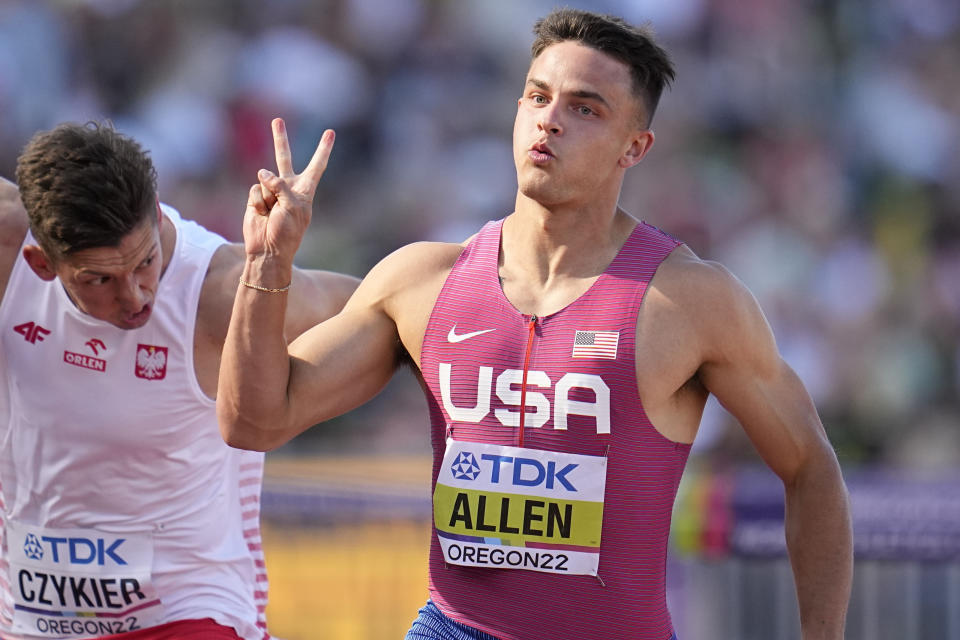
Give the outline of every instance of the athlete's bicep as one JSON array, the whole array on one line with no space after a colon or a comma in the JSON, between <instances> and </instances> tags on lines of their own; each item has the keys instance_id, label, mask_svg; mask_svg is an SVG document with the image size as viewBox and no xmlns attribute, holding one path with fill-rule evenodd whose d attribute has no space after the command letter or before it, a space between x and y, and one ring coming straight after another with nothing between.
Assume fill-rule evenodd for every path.
<instances>
[{"instance_id":1,"label":"athlete's bicep","mask_svg":"<svg viewBox=\"0 0 960 640\"><path fill-rule=\"evenodd\" d=\"M416 277L404 277L415 257L409 250L401 249L386 257L367 274L339 313L307 330L289 345L290 375L288 386L288 404L295 413L295 422L299 424L313 424L333 417L358 406L377 394L389 380L398 363L399 337L395 315L404 311L395 309L397 299L405 297L411 282L417 282Z\"/></svg>"},{"instance_id":2,"label":"athlete's bicep","mask_svg":"<svg viewBox=\"0 0 960 640\"><path fill-rule=\"evenodd\" d=\"M764 461L784 480L790 480L814 456L827 453L830 448L815 408L801 381L786 363L779 359L774 371L760 372L735 366L717 366L705 367L701 375L706 387L738 421Z\"/></svg>"},{"instance_id":3,"label":"athlete's bicep","mask_svg":"<svg viewBox=\"0 0 960 640\"><path fill-rule=\"evenodd\" d=\"M289 405L295 413L295 424L314 424L354 408L376 395L389 380L401 360L401 349L405 347L416 363L419 356L419 340L425 331L427 319L445 275L462 248L438 243L416 243L401 248L385 258L368 273L340 313L308 330L289 345L290 373L288 388Z\"/></svg>"},{"instance_id":4,"label":"athlete's bicep","mask_svg":"<svg viewBox=\"0 0 960 640\"><path fill-rule=\"evenodd\" d=\"M829 448L823 428L812 401L801 381L779 354L773 334L757 302L745 287L729 275L728 280L716 288L718 298L709 306L712 317L706 332L709 336L709 355L697 373L704 385L739 422L765 462L785 480L791 478L812 457L826 452Z\"/></svg>"},{"instance_id":5,"label":"athlete's bicep","mask_svg":"<svg viewBox=\"0 0 960 640\"><path fill-rule=\"evenodd\" d=\"M289 345L290 373L288 392L289 404L296 413L295 423L314 424L341 414L362 404L378 393L388 382L398 363L398 340L394 321L376 307L355 305L307 331Z\"/></svg>"},{"instance_id":6,"label":"athlete's bicep","mask_svg":"<svg viewBox=\"0 0 960 640\"><path fill-rule=\"evenodd\" d=\"M357 288L360 279L349 275L329 271L309 270L295 268L288 303L285 320L285 334L291 340L310 328L326 320L342 310L347 301Z\"/></svg>"}]
</instances>

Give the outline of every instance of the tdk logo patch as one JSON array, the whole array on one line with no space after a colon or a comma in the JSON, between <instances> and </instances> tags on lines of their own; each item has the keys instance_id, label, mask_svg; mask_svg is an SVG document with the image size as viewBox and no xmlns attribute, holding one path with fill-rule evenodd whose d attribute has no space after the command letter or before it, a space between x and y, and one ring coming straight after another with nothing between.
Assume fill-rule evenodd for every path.
<instances>
[{"instance_id":1,"label":"tdk logo patch","mask_svg":"<svg viewBox=\"0 0 960 640\"><path fill-rule=\"evenodd\" d=\"M504 482L517 486L536 487L542 485L547 489L554 489L558 484L564 487L568 492L578 491L566 476L580 465L576 463L569 463L558 470L556 461L549 461L545 464L537 459L497 455L483 454L480 459L492 463L490 478L490 483L497 484Z\"/></svg>"},{"instance_id":2,"label":"tdk logo patch","mask_svg":"<svg viewBox=\"0 0 960 640\"><path fill-rule=\"evenodd\" d=\"M450 468L453 478L457 480L466 480L473 481L479 478L491 484L503 484L515 487L543 487L548 490L561 489L570 492L578 492L570 476L580 465L576 463L565 464L550 460L540 460L532 458L487 454L481 454L480 458L483 469L473 453L460 450Z\"/></svg>"},{"instance_id":3,"label":"tdk logo patch","mask_svg":"<svg viewBox=\"0 0 960 640\"><path fill-rule=\"evenodd\" d=\"M118 565L127 565L126 560L117 553L120 546L125 542L126 538L120 538L109 540L98 538L48 536L44 535L39 538L32 533L25 536L24 551L26 556L31 559L40 560L45 556L44 543L48 546L51 563L66 563L78 565L89 565L94 564L102 566L111 563Z\"/></svg>"},{"instance_id":4,"label":"tdk logo patch","mask_svg":"<svg viewBox=\"0 0 960 640\"><path fill-rule=\"evenodd\" d=\"M481 471L474 455L469 452L460 452L451 466L451 471L454 478L459 479L475 480Z\"/></svg>"},{"instance_id":5,"label":"tdk logo patch","mask_svg":"<svg viewBox=\"0 0 960 640\"><path fill-rule=\"evenodd\" d=\"M31 559L40 560L43 558L43 549L40 540L33 534L31 533L26 536L24 544L24 551L26 556Z\"/></svg>"}]
</instances>

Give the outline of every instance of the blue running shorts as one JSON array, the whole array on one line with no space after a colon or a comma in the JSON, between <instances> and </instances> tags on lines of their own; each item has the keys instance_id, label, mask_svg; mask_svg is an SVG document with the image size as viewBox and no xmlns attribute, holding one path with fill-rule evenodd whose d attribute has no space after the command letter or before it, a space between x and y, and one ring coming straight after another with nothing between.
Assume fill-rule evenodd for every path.
<instances>
[{"instance_id":1,"label":"blue running shorts","mask_svg":"<svg viewBox=\"0 0 960 640\"><path fill-rule=\"evenodd\" d=\"M428 600L425 606L420 609L418 617L413 623L404 640L497 640L497 638L484 632L457 622L445 616L432 601ZM675 633L669 640L677 640Z\"/></svg>"},{"instance_id":2,"label":"blue running shorts","mask_svg":"<svg viewBox=\"0 0 960 640\"><path fill-rule=\"evenodd\" d=\"M425 606L420 609L418 616L405 636L405 640L498 640L494 636L455 621L445 616L432 601L428 600Z\"/></svg>"}]
</instances>

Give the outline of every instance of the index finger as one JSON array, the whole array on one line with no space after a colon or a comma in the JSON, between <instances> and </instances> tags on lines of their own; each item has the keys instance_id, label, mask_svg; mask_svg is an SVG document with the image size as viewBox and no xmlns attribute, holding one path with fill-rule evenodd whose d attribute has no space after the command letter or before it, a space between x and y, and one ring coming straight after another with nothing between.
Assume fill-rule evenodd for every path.
<instances>
[{"instance_id":1,"label":"index finger","mask_svg":"<svg viewBox=\"0 0 960 640\"><path fill-rule=\"evenodd\" d=\"M275 118L272 122L273 135L278 174L282 178L289 178L294 176L291 153L284 120L280 118Z\"/></svg>"},{"instance_id":2,"label":"index finger","mask_svg":"<svg viewBox=\"0 0 960 640\"><path fill-rule=\"evenodd\" d=\"M312 184L316 185L319 181L325 171L335 140L335 132L331 129L326 129L323 134L317 148L303 174L309 179Z\"/></svg>"}]
</instances>

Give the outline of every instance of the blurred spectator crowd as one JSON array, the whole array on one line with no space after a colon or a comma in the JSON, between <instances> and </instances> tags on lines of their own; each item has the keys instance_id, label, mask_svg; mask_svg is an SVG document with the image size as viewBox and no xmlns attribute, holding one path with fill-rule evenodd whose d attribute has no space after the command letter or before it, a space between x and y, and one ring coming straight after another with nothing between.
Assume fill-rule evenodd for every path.
<instances>
[{"instance_id":1,"label":"blurred spectator crowd","mask_svg":"<svg viewBox=\"0 0 960 640\"><path fill-rule=\"evenodd\" d=\"M767 314L782 351L812 393L842 462L930 468L960 465L960 80L960 4L954 0L573 0L564 3L651 24L677 64L677 83L665 93L654 123L656 149L626 177L622 207L686 241L700 256L722 262L751 288ZM487 220L510 213L516 186L511 150L512 121L529 59L532 23L555 5L541 0L6 0L0 6L0 175L12 177L17 154L32 134L60 122L108 118L150 150L159 172L161 199L229 238L237 241L246 193L258 168L274 166L269 120L276 115L287 119L297 169L305 165L325 127L337 129L336 149L318 193L311 233L299 259L302 265L363 274L383 256L407 242L424 239L461 241ZM378 404L330 431L343 447L359 437L384 449L426 449L426 410L417 387L408 380ZM696 450L736 458L748 449L725 413L711 402ZM313 432L301 447L323 447L323 435Z\"/></svg>"}]
</instances>

